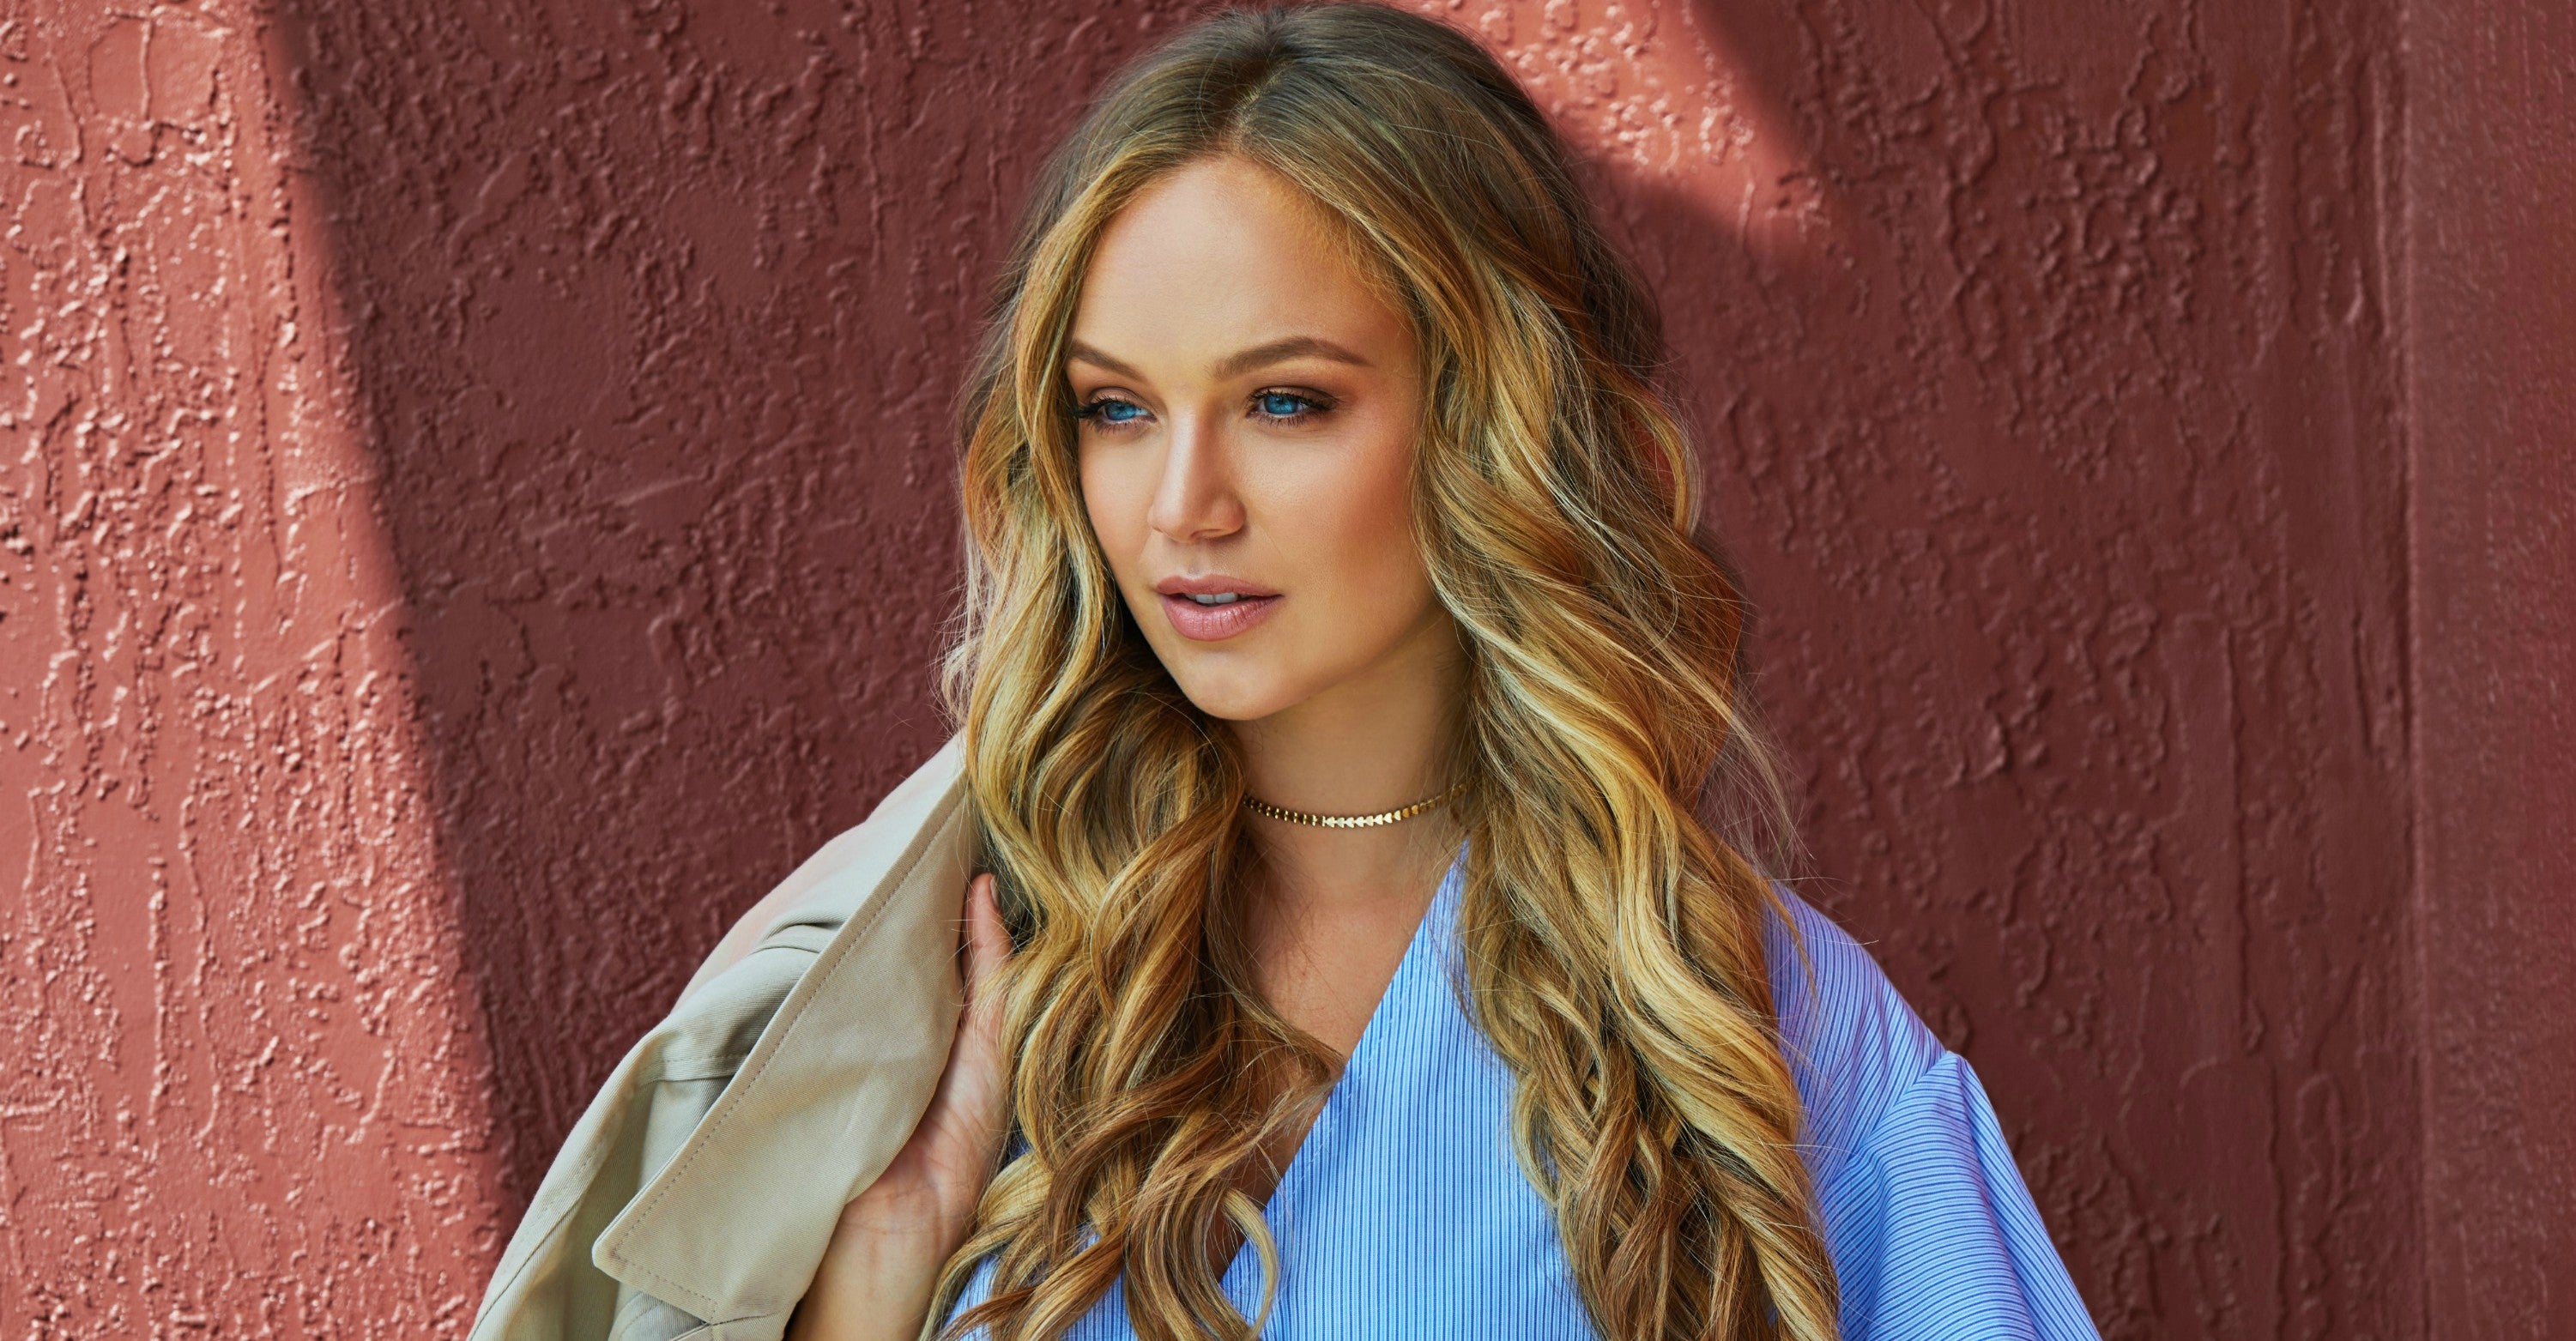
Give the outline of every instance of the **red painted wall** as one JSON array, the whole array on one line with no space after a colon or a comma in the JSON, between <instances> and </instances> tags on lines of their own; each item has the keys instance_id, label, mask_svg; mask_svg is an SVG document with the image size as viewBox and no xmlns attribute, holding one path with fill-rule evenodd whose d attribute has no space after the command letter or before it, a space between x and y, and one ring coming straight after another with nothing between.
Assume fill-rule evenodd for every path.
<instances>
[{"instance_id":1,"label":"red painted wall","mask_svg":"<svg viewBox=\"0 0 2576 1341\"><path fill-rule=\"evenodd\" d=\"M1108 71L1190 12L1190 5L220 0L120 7L38 0L0 15L7 224L0 249L0 1294L0 1330L27 1336L461 1335L501 1241L580 1105L733 916L936 744L928 676L956 573L948 416L975 310L1036 157ZM2566 988L2570 710L2570 275L2569 20L2363 5L1746 2L1441 7L1508 56L1590 157L1608 209L1663 294L1727 528L1763 609L1763 690L1804 775L1819 898L1869 940L1935 1027L1979 1066L2085 1295L2111 1337L2560 1336L2576 1330L2556 1269L2576 1259Z\"/></svg>"},{"instance_id":2,"label":"red painted wall","mask_svg":"<svg viewBox=\"0 0 2576 1341\"><path fill-rule=\"evenodd\" d=\"M2567 967L2576 936L2576 653L2576 245L2576 123L2567 74L2576 67L2576 7L2533 4L2518 12L2451 16L2410 8L2404 30L2409 80L2403 218L2410 496L2408 533L2415 732L2413 909L2424 1175L2427 1313L2442 1336L2576 1338L2576 977Z\"/></svg>"}]
</instances>

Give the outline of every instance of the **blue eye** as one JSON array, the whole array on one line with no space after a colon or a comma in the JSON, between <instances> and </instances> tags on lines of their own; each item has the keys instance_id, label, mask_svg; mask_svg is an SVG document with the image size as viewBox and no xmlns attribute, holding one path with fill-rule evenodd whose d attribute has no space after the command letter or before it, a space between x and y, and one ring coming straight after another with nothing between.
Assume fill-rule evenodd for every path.
<instances>
[{"instance_id":1,"label":"blue eye","mask_svg":"<svg viewBox=\"0 0 2576 1341\"><path fill-rule=\"evenodd\" d=\"M1254 398L1256 412L1265 418L1282 421L1313 417L1301 411L1320 411L1326 407L1314 398L1297 393L1281 390L1269 390L1257 394Z\"/></svg>"},{"instance_id":2,"label":"blue eye","mask_svg":"<svg viewBox=\"0 0 2576 1341\"><path fill-rule=\"evenodd\" d=\"M1284 424L1310 420L1331 406L1314 396L1286 390L1266 390L1252 396L1252 411L1259 419ZM1091 422L1103 428L1123 428L1150 417L1149 411L1134 402L1113 396L1103 396L1080 406L1075 413L1076 420Z\"/></svg>"},{"instance_id":3,"label":"blue eye","mask_svg":"<svg viewBox=\"0 0 2576 1341\"><path fill-rule=\"evenodd\" d=\"M1131 402L1114 398L1103 398L1084 405L1077 412L1077 418L1094 420L1107 425L1118 426L1130 423L1144 414L1143 408Z\"/></svg>"}]
</instances>

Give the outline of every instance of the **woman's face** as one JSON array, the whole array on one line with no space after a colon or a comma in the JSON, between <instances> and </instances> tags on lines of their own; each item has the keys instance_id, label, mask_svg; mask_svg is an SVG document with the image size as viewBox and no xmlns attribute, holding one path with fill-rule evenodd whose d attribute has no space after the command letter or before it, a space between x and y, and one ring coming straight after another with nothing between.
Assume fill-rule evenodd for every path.
<instances>
[{"instance_id":1,"label":"woman's face","mask_svg":"<svg viewBox=\"0 0 2576 1341\"><path fill-rule=\"evenodd\" d=\"M1226 721L1255 721L1330 694L1365 699L1438 665L1455 647L1455 627L1436 601L1408 519L1421 407L1419 355L1410 325L1336 250L1319 208L1282 180L1241 158L1215 157L1175 171L1130 202L1102 233L1079 295L1066 374L1078 406L1079 473L1088 516L1134 619L1177 684L1200 709Z\"/></svg>"}]
</instances>

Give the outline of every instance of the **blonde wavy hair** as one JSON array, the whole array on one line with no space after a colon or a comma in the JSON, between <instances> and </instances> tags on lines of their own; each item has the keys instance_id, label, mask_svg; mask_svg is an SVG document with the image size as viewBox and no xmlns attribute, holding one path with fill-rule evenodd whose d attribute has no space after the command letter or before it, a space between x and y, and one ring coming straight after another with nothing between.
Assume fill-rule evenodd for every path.
<instances>
[{"instance_id":1,"label":"blonde wavy hair","mask_svg":"<svg viewBox=\"0 0 2576 1341\"><path fill-rule=\"evenodd\" d=\"M1083 510L1064 352L1086 263L1106 223L1148 183L1207 155L1235 154L1292 182L1341 225L1352 261L1412 316L1426 369L1414 525L1437 595L1463 630L1471 681L1455 765L1474 785L1454 813L1468 839L1462 926L1471 1010L1517 1078L1513 1125L1520 1165L1556 1213L1574 1278L1601 1333L1612 1338L1833 1338L1837 1291L1798 1146L1801 1108L1779 1041L1761 928L1780 909L1768 874L1795 854L1781 774L1750 713L1741 654L1748 612L1723 552L1700 531L1697 458L1657 385L1662 334L1644 291L1598 232L1562 145L1525 93L1475 42L1433 21L1369 4L1214 14L1128 68L1052 158L1037 188L962 406L962 498L970 540L965 615L944 678L984 846L1018 950L1002 980L1013 1121L1025 1144L984 1193L971 1234L942 1272L926 1337L990 1255L993 1293L947 1329L1012 1340L1058 1337L1119 1279L1138 1336L1252 1338L1259 1329L1226 1299L1210 1245L1228 1220L1261 1257L1265 1316L1284 1263L1238 1176L1330 1087L1331 1056L1258 998L1228 887L1248 866L1241 760L1230 733L1187 701L1133 624Z\"/></svg>"}]
</instances>

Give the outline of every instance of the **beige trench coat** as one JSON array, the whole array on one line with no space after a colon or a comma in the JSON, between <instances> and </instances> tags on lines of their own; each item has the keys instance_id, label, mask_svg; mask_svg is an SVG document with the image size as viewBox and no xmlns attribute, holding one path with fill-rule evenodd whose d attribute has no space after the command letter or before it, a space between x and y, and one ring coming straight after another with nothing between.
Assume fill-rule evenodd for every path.
<instances>
[{"instance_id":1,"label":"beige trench coat","mask_svg":"<svg viewBox=\"0 0 2576 1341\"><path fill-rule=\"evenodd\" d=\"M883 1170L927 1109L956 1027L958 922L972 851L958 741L952 739L857 826L831 839L746 915L699 968L669 1013L629 1049L568 1135L503 1254L479 1308L469 1341L776 1341L813 1276L841 1208Z\"/></svg>"}]
</instances>

